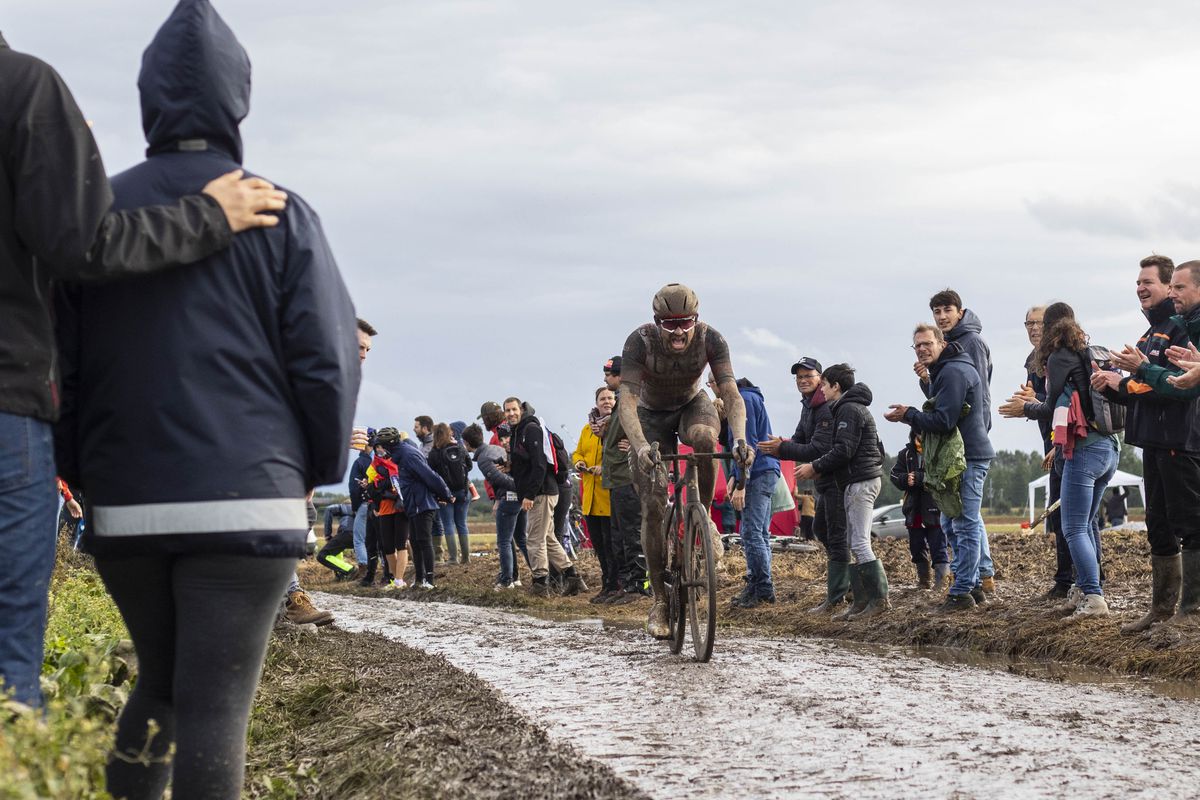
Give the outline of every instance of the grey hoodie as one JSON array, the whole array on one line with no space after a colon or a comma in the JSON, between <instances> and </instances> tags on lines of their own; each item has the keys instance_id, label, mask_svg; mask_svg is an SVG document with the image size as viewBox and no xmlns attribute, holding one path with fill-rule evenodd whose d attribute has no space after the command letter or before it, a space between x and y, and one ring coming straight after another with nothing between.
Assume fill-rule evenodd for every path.
<instances>
[{"instance_id":1,"label":"grey hoodie","mask_svg":"<svg viewBox=\"0 0 1200 800\"><path fill-rule=\"evenodd\" d=\"M473 452L473 459L496 494L496 499L506 499L503 495L509 492L515 492L516 485L512 477L499 469L499 465L505 458L505 452L503 448L497 445L483 444Z\"/></svg>"}]
</instances>

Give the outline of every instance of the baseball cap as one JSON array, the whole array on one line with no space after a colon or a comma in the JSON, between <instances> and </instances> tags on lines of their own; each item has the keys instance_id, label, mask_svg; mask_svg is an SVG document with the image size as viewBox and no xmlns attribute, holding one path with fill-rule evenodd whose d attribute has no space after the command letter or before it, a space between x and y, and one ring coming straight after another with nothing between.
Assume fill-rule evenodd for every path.
<instances>
[{"instance_id":1,"label":"baseball cap","mask_svg":"<svg viewBox=\"0 0 1200 800\"><path fill-rule=\"evenodd\" d=\"M502 407L498 404L491 401L487 401L482 404L480 408L480 413L477 419L484 419L484 417L498 413L502 413Z\"/></svg>"},{"instance_id":2,"label":"baseball cap","mask_svg":"<svg viewBox=\"0 0 1200 800\"><path fill-rule=\"evenodd\" d=\"M619 375L621 371L622 356L616 355L606 361L603 368L604 372Z\"/></svg>"},{"instance_id":3,"label":"baseball cap","mask_svg":"<svg viewBox=\"0 0 1200 800\"><path fill-rule=\"evenodd\" d=\"M803 357L791 366L791 374L795 375L800 369L813 370L819 373L822 372L822 367L819 361L810 357Z\"/></svg>"}]
</instances>

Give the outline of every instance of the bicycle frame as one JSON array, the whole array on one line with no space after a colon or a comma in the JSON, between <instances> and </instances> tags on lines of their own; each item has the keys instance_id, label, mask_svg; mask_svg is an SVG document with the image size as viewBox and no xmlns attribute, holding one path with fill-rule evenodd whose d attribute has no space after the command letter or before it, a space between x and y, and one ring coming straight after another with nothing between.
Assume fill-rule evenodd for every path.
<instances>
[{"instance_id":1,"label":"bicycle frame","mask_svg":"<svg viewBox=\"0 0 1200 800\"><path fill-rule=\"evenodd\" d=\"M675 487L668 494L668 506L663 532L666 546L664 583L669 587L666 598L670 633L668 640L671 654L678 654L682 650L685 622L690 620L697 661L706 662L711 656L716 617L716 580L712 566L717 555L711 552L709 529L711 518L699 495L697 467L701 459L733 460L730 453L690 453L660 456L661 461L671 463L672 469L667 478ZM681 463L686 465L681 476L678 468ZM683 493L687 488L686 503Z\"/></svg>"}]
</instances>

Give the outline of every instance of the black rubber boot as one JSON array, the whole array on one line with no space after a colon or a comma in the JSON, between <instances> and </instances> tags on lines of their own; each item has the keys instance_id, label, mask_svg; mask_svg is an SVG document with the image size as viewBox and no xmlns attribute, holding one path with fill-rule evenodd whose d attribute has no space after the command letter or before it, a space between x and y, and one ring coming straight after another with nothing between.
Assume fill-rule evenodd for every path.
<instances>
[{"instance_id":1,"label":"black rubber boot","mask_svg":"<svg viewBox=\"0 0 1200 800\"><path fill-rule=\"evenodd\" d=\"M932 588L932 578L930 564L923 562L915 564L918 580L917 585L919 589L926 590Z\"/></svg>"}]
</instances>

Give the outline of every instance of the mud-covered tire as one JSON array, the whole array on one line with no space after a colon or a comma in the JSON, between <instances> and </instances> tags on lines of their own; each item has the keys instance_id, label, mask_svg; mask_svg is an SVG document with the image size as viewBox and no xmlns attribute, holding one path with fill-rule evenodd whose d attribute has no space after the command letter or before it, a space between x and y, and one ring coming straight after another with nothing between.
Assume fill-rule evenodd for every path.
<instances>
[{"instance_id":1,"label":"mud-covered tire","mask_svg":"<svg viewBox=\"0 0 1200 800\"><path fill-rule=\"evenodd\" d=\"M682 578L681 564L678 562L676 554L680 543L669 534L679 531L678 511L676 506L672 505L666 530L668 534L666 546L669 557L664 578L668 616L669 636L667 640L670 653L676 656L682 651L687 620L685 596L681 586Z\"/></svg>"},{"instance_id":2,"label":"mud-covered tire","mask_svg":"<svg viewBox=\"0 0 1200 800\"><path fill-rule=\"evenodd\" d=\"M714 644L717 613L717 579L715 567L715 556L712 552L707 512L701 504L695 503L688 506L687 529L684 539L683 583L686 597L686 608L696 660L703 663L710 660Z\"/></svg>"}]
</instances>

